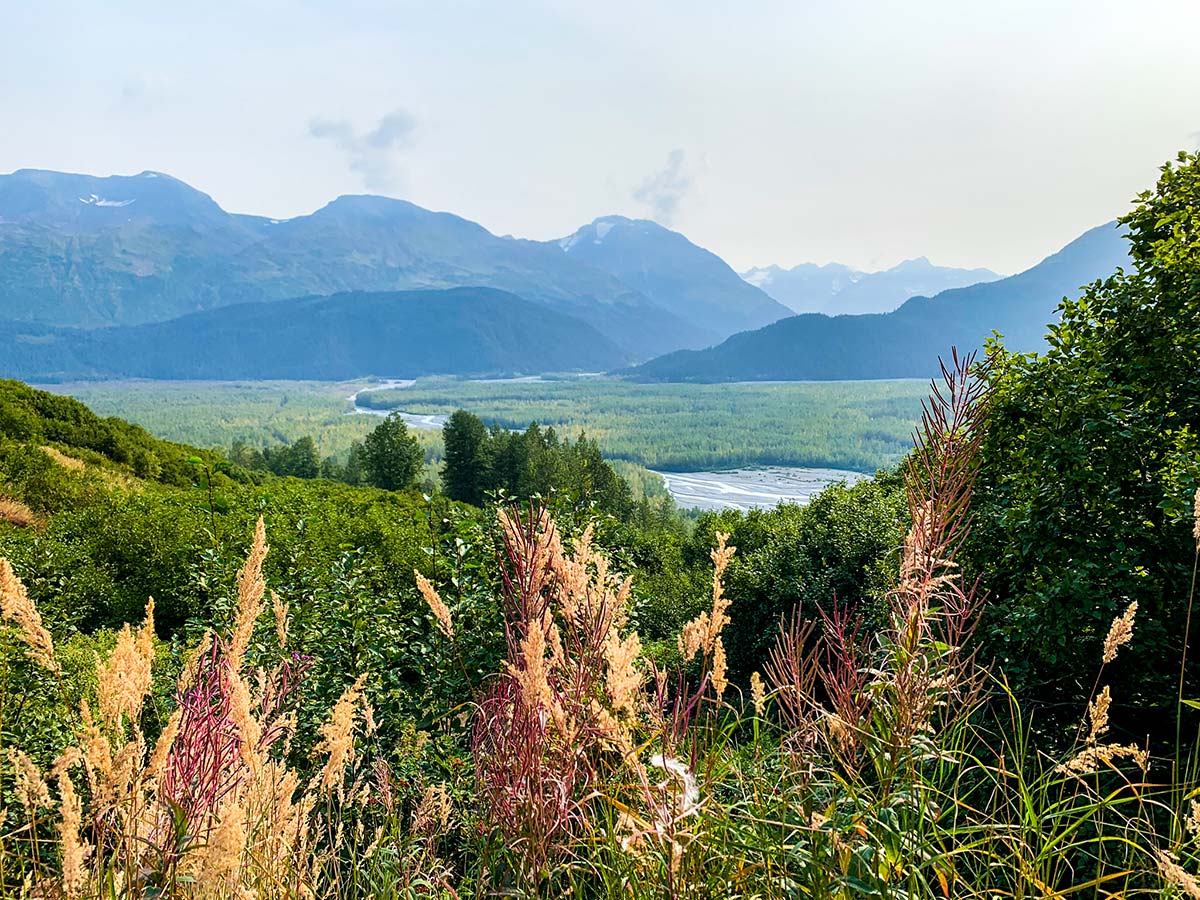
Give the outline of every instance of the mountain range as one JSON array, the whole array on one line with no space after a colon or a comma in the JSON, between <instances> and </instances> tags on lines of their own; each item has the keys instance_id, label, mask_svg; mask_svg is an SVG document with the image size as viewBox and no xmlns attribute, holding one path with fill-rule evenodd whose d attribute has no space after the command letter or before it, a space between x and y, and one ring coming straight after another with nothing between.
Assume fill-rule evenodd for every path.
<instances>
[{"instance_id":1,"label":"mountain range","mask_svg":"<svg viewBox=\"0 0 1200 900\"><path fill-rule=\"evenodd\" d=\"M886 272L865 274L840 266L753 270L752 285L714 254L654 222L608 215L559 240L545 242L499 237L470 220L380 196L342 196L309 215L281 220L225 212L211 197L163 173L100 177L21 169L0 181L0 374L21 378L342 378L360 375L485 374L619 370L636 379L671 381L881 378L927 375L951 345L970 350L998 329L1012 349L1036 349L1061 297L1113 271L1127 259L1124 244L1113 224L1094 229L1026 272L999 280L988 270L951 270L914 259ZM888 314L791 316L770 290L793 305L822 303L838 311L888 302L924 288ZM949 279L978 281L968 286L935 291Z\"/></svg>"},{"instance_id":2,"label":"mountain range","mask_svg":"<svg viewBox=\"0 0 1200 900\"><path fill-rule=\"evenodd\" d=\"M368 373L385 373L403 378L435 373L457 375L488 373L529 374L576 369L605 370L623 355L621 350L590 326L560 312L545 309L509 293L489 288L459 288L411 292L356 292L264 303L246 303L195 313L164 322L96 329L67 328L0 321L0 341L7 349L0 359L0 376L40 381L137 377L155 379L349 379Z\"/></svg>"},{"instance_id":3,"label":"mountain range","mask_svg":"<svg viewBox=\"0 0 1200 900\"><path fill-rule=\"evenodd\" d=\"M979 348L994 331L1000 332L1008 349L1025 353L1043 347L1046 330L1063 296L1076 295L1081 286L1111 274L1128 262L1127 246L1115 222L1092 229L1030 269L1005 279L944 291L932 297L913 297L891 313L853 316L798 315L759 329L735 335L719 345L702 351L676 351L630 370L629 376L638 380L711 382L767 380L816 380L927 377L935 373L938 356L946 357L953 346L964 352Z\"/></svg>"},{"instance_id":4,"label":"mountain range","mask_svg":"<svg viewBox=\"0 0 1200 900\"><path fill-rule=\"evenodd\" d=\"M944 290L998 280L1001 276L986 268L965 269L933 265L925 256L905 261L889 269L875 272L863 272L838 263L822 265L808 263L785 269L776 265L754 268L742 273L742 278L799 314L814 312L829 315L885 313L894 310L912 296L932 296Z\"/></svg>"},{"instance_id":5,"label":"mountain range","mask_svg":"<svg viewBox=\"0 0 1200 900\"><path fill-rule=\"evenodd\" d=\"M502 290L590 325L628 356L641 360L674 348L710 346L733 333L784 317L790 311L743 282L717 258L654 223L630 223L614 231L624 249L589 254L564 252L563 244L498 237L476 223L448 213L433 212L404 201L374 196L342 196L312 214L283 220L227 213L209 196L168 175L147 171L135 176L94 177L37 170L21 170L0 178L0 318L48 325L92 327L138 325L231 305L352 291L383 292L482 286ZM665 256L624 239L630 229L642 240L675 248ZM653 297L621 280L618 272L636 273ZM636 263L622 259L624 252L636 255Z\"/></svg>"}]
</instances>

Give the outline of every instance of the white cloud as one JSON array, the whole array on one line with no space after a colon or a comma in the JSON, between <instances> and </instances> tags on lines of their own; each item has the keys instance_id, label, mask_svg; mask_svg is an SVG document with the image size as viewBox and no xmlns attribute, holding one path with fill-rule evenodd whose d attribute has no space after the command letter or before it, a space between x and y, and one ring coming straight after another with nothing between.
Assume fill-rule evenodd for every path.
<instances>
[{"instance_id":1,"label":"white cloud","mask_svg":"<svg viewBox=\"0 0 1200 900\"><path fill-rule=\"evenodd\" d=\"M410 145L416 125L414 118L404 110L396 110L385 115L368 131L359 134L347 119L314 118L309 122L308 131L312 138L332 141L346 156L349 168L361 176L364 187L370 190L387 191L396 189L402 179L396 152Z\"/></svg>"}]
</instances>

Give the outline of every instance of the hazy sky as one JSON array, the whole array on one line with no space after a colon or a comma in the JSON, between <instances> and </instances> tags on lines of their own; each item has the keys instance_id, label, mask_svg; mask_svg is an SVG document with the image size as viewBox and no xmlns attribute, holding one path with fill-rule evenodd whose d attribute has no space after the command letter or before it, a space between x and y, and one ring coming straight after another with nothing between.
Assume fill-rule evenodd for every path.
<instances>
[{"instance_id":1,"label":"hazy sky","mask_svg":"<svg viewBox=\"0 0 1200 900\"><path fill-rule=\"evenodd\" d=\"M105 174L157 169L187 180L230 210L282 217L307 213L341 193L385 193L475 219L493 231L549 240L609 212L656 218L725 257L733 266L837 260L873 269L921 254L943 263L1017 271L1123 210L1175 151L1200 144L1200 0L909 0L903 3L808 0L538 2L534 0L400 2L396 0L177 2L0 0L0 171L36 167Z\"/></svg>"}]
</instances>

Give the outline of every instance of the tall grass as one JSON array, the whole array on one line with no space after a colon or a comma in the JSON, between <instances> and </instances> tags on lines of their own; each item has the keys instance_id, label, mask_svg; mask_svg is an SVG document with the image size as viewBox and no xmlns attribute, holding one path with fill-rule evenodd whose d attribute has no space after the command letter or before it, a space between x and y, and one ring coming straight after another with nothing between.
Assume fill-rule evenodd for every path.
<instances>
[{"instance_id":1,"label":"tall grass","mask_svg":"<svg viewBox=\"0 0 1200 900\"><path fill-rule=\"evenodd\" d=\"M364 680L349 672L344 693L329 711L312 755L295 748L296 710L311 661L288 651L289 610L269 594L261 572L268 548L261 523L239 581L232 625L191 650L161 716L148 714L157 651L151 600L143 624L120 632L71 723L74 738L45 769L5 730L0 878L5 896L240 898L541 897L618 898L893 898L1200 897L1200 776L1195 757L1155 760L1145 746L1110 741L1107 724L1114 697L1103 670L1137 634L1137 605L1128 608L1096 651L1097 679L1072 746L1054 756L1038 748L1035 724L1005 683L972 649L983 594L955 562L967 532L985 395L968 359L955 361L928 402L907 474L911 523L884 627L871 634L844 603L789 617L744 695L727 678L722 631L736 611L721 578L736 549L717 537L711 605L679 633L680 666L664 669L647 657L631 624L630 581L614 570L589 531L565 536L542 508L501 511L506 661L479 684L456 733L474 766L438 770L433 741L415 731L402 747L380 747ZM20 655L4 655L3 690L12 691L16 675L39 669L52 690L68 690L51 637L8 562L0 562L2 617ZM454 608L423 578L419 585L449 665L461 668Z\"/></svg>"}]
</instances>

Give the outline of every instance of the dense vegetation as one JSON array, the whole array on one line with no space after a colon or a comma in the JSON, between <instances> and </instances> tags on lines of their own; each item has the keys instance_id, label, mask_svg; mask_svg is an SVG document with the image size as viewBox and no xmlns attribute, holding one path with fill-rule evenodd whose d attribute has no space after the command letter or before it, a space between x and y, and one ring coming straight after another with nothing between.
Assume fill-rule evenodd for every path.
<instances>
[{"instance_id":1,"label":"dense vegetation","mask_svg":"<svg viewBox=\"0 0 1200 900\"><path fill-rule=\"evenodd\" d=\"M1136 210L1120 221L1129 233L1132 269L1089 286L1078 299L1063 303L1061 323L1051 329L1048 351L1038 356L1013 354L996 345L989 359L994 408L983 450L984 463L973 561L993 595L988 636L1014 684L1030 695L1062 703L1086 695L1092 661L1088 649L1130 599L1138 601L1144 636L1116 670L1125 685L1124 703L1147 710L1164 707L1180 692L1178 660L1185 649L1186 605L1193 573L1192 498L1200 481L1200 164L1184 156L1177 167L1166 167L1155 193L1143 195Z\"/></svg>"},{"instance_id":2,"label":"dense vegetation","mask_svg":"<svg viewBox=\"0 0 1200 900\"><path fill-rule=\"evenodd\" d=\"M927 385L921 382L691 386L642 385L604 379L532 383L453 382L429 379L404 388L365 393L359 403L382 409L397 407L407 412L448 414L457 408L467 409L491 425L523 429L531 420L569 432L582 430L601 444L609 456L630 460L652 468L691 470L761 464L820 466L866 471L894 465L906 451Z\"/></svg>"},{"instance_id":3,"label":"dense vegetation","mask_svg":"<svg viewBox=\"0 0 1200 900\"><path fill-rule=\"evenodd\" d=\"M1196 728L1183 714L1196 700L1195 660L1187 655L1200 545L1200 357L1200 156L1183 155L1127 218L1134 267L1066 304L1046 355L1020 357L995 348L983 367L949 364L901 471L825 492L805 508L702 516L689 528L664 504L609 505L570 486L603 462L591 441L563 441L539 428L508 434L460 412L446 431L447 492L470 500L263 474L154 439L135 427L98 419L74 402L11 385L0 445L0 732L10 753L0 764L0 885L11 896L224 898L546 896L649 898L1198 897ZM142 444L159 459L189 452L183 479L137 477L131 451ZM544 493L541 502L487 502L503 489ZM413 452L407 434L383 427L402 464ZM564 477L537 486L543 467Z\"/></svg>"},{"instance_id":4,"label":"dense vegetation","mask_svg":"<svg viewBox=\"0 0 1200 900\"><path fill-rule=\"evenodd\" d=\"M380 409L447 416L460 407L480 417L489 425L522 430L535 421L572 437L583 431L600 443L609 459L622 459L650 467L681 471L763 464L824 466L870 472L896 464L907 450L928 384L920 381L721 385L656 385L587 378L577 380L492 383L421 378L408 388L363 393L361 403ZM321 455L344 459L350 445L364 436L376 424L370 415L349 415L348 395L370 384L331 384L307 382L227 383L119 382L52 386L103 412L137 422L154 433L196 445L229 447L237 441L257 448L313 436ZM414 431L431 457L442 456L440 431Z\"/></svg>"}]
</instances>

